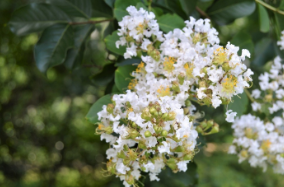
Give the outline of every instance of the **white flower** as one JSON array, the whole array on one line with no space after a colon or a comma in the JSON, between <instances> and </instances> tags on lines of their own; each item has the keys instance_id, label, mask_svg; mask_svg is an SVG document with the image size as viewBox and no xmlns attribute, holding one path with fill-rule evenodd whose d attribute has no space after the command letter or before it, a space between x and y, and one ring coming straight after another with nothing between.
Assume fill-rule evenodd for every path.
<instances>
[{"instance_id":1,"label":"white flower","mask_svg":"<svg viewBox=\"0 0 284 187\"><path fill-rule=\"evenodd\" d=\"M177 163L178 169L181 171L185 172L187 169L187 164L191 161L181 161Z\"/></svg>"},{"instance_id":2,"label":"white flower","mask_svg":"<svg viewBox=\"0 0 284 187\"><path fill-rule=\"evenodd\" d=\"M235 119L234 119L237 113L232 111L233 110L228 110L226 113L226 117L227 115L226 120L228 122L234 122Z\"/></svg>"}]
</instances>

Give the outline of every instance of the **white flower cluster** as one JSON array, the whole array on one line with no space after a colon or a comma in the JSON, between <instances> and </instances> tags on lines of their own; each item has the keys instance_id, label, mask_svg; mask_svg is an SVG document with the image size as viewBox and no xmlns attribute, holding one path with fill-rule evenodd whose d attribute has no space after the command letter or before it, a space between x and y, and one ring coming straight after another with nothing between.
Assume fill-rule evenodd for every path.
<instances>
[{"instance_id":1,"label":"white flower cluster","mask_svg":"<svg viewBox=\"0 0 284 187\"><path fill-rule=\"evenodd\" d=\"M183 97L190 95L198 99L200 104L212 105L215 108L222 104L228 104L231 100L232 96L242 93L244 88L249 86L248 82L252 81L250 76L254 73L242 63L246 57L250 57L248 50L243 49L240 57L237 53L240 48L228 43L224 49L219 43L218 33L215 29L210 27L210 21L201 19L197 20L191 17L190 21L186 21L186 27L182 29L175 29L167 34L162 35L156 20L154 20L154 14L149 13L142 9L138 10L134 7L130 7L126 10L130 13L130 16L126 16L119 24L121 28L118 33L121 37L116 46L123 45L128 45L124 58L130 58L144 53L141 58L147 65L145 69L147 73L147 78L153 80L155 77L156 83L149 85L153 88L166 87L178 89L185 93ZM150 89L141 84L135 89L153 90L154 93L157 89ZM160 76L166 77L163 79L156 79ZM133 37L133 33L138 34ZM140 78L136 77L138 82Z\"/></svg>"},{"instance_id":2,"label":"white flower cluster","mask_svg":"<svg viewBox=\"0 0 284 187\"><path fill-rule=\"evenodd\" d=\"M229 153L234 154L238 154L239 162L247 160L253 168L257 166L262 167L265 172L267 165L272 165L274 172L284 174L284 126L283 119L278 117L273 118L272 122L265 122L258 118L249 114L250 115L245 115L240 118L236 120L232 127L234 128L234 133L235 139L233 140L233 144L229 149Z\"/></svg>"},{"instance_id":3,"label":"white flower cluster","mask_svg":"<svg viewBox=\"0 0 284 187\"><path fill-rule=\"evenodd\" d=\"M271 68L269 73L267 72L264 73L259 76L259 81L260 89L256 89L252 91L252 96L255 100L252 104L252 109L255 111L260 111L265 112L265 110L268 110L270 114L272 114L280 110L284 110L284 76L283 72L284 68L284 65L281 64L281 59L279 56L274 59L274 62ZM284 112L283 115L284 117Z\"/></svg>"},{"instance_id":4,"label":"white flower cluster","mask_svg":"<svg viewBox=\"0 0 284 187\"><path fill-rule=\"evenodd\" d=\"M242 63L250 53L244 49L241 56L236 55L239 48L227 43L226 48L219 46L218 32L210 26L209 20L196 20L192 18L185 22L186 26L183 30L177 29L164 35L160 30L154 14L142 9L138 10L131 6L126 9L130 15L124 17L119 24L120 28L118 33L120 40L116 42L117 47L125 45L128 47L123 57L128 58L139 56L143 60L132 74L134 78L130 83L125 94L113 95L111 104L104 106L102 111L98 113L100 122L97 129L97 133L101 134L101 139L111 144L107 152L108 161L107 166L108 172L114 174L124 181L125 186L134 185L141 175L141 171L148 172L151 180L160 180L157 176L166 165L175 172L187 170L187 165L192 159L195 153L196 143L198 135L197 131L205 135L212 134L219 131L219 126L211 120L202 122L197 129L194 125L197 119L201 116L198 112L194 112L195 108L191 103L191 99L200 104L211 105L216 108L221 104L229 104L232 96L243 92L244 88L249 86L250 76L254 73ZM227 120L232 122L236 112L227 111Z\"/></svg>"}]
</instances>

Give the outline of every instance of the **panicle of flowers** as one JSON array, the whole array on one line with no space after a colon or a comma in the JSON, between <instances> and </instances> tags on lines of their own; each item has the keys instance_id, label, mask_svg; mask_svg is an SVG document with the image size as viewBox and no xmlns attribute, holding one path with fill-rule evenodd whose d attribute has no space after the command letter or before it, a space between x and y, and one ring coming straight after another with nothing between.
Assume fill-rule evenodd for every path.
<instances>
[{"instance_id":1,"label":"panicle of flowers","mask_svg":"<svg viewBox=\"0 0 284 187\"><path fill-rule=\"evenodd\" d=\"M187 171L187 165L193 158L196 152L198 133L205 135L219 132L219 125L211 120L198 123L197 119L202 116L191 102L193 100L200 104L211 105L215 108L222 104L228 104L233 96L241 93L251 80L252 71L243 64L245 57L250 55L247 50L243 50L240 57L237 53L239 48L229 43L225 48L219 45L218 32L210 26L210 21L201 19L197 20L193 18L186 22L186 27L182 29L176 29L166 34L162 34L153 13L131 6L127 8L130 16L125 16L119 24L120 28L118 34L121 38L116 42L117 46L127 46L124 58L141 57L142 61L137 67L136 71L132 72L133 79L130 83L125 94L115 94L112 98L112 104L105 105L98 114L100 122L97 128L97 133L101 134L101 140L105 140L111 145L107 152L107 172L114 174L122 180L125 186L135 186L143 171L149 173L150 180L159 180L158 175L164 167L168 166L174 172ZM236 113L228 110L226 120L232 122Z\"/></svg>"},{"instance_id":2,"label":"panicle of flowers","mask_svg":"<svg viewBox=\"0 0 284 187\"><path fill-rule=\"evenodd\" d=\"M259 77L259 83L260 89L256 89L252 91L252 96L255 100L252 104L252 109L255 111L259 111L266 112L267 108L270 114L272 114L280 110L284 110L284 100L283 102L284 94L284 76L283 71L284 67L281 63L281 59L278 55L274 60L274 61L269 72L262 73Z\"/></svg>"},{"instance_id":3,"label":"panicle of flowers","mask_svg":"<svg viewBox=\"0 0 284 187\"><path fill-rule=\"evenodd\" d=\"M268 165L272 165L274 172L284 174L284 112L283 114L284 104L283 100L284 98L284 76L283 72L284 66L281 62L281 59L278 55L274 60L269 72L265 72L259 76L259 83L260 89L253 90L251 95L253 99L252 106L253 111L260 113L264 113L266 117L264 120L250 114L241 116L241 118L237 119L233 125L235 140L234 138L233 143L228 152L232 154L237 154L239 158L239 163L247 159L252 167L261 166L265 172ZM283 36L278 44L283 48Z\"/></svg>"},{"instance_id":4,"label":"panicle of flowers","mask_svg":"<svg viewBox=\"0 0 284 187\"><path fill-rule=\"evenodd\" d=\"M229 151L230 154L237 154L239 158L239 162L243 162L244 160L248 160L249 164L253 167L262 167L264 172L266 170L268 165L272 165L274 172L284 174L284 126L283 119L279 117L273 118L272 122L264 121L250 114L244 115L239 118L235 122L232 126L234 130L234 136L233 145L230 146Z\"/></svg>"}]
</instances>

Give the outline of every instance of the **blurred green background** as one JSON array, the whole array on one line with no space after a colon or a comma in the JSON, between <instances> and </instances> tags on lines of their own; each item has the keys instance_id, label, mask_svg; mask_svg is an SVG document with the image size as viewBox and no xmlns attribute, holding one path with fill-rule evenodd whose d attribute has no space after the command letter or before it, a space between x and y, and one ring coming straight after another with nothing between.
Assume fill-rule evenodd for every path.
<instances>
[{"instance_id":1,"label":"blurred green background","mask_svg":"<svg viewBox=\"0 0 284 187\"><path fill-rule=\"evenodd\" d=\"M36 67L33 56L33 47L39 37L38 33L22 37L15 36L9 29L7 25L13 11L28 1L22 0L0 0L0 7L0 105L0 187L35 187L39 186L72 187L98 187L109 186L114 187L123 185L113 177L107 177L104 172L105 162L105 150L109 147L105 142L101 142L99 136L94 135L95 126L87 122L84 117L91 105L104 94L106 88L97 86L88 78L101 71L105 61L105 47L102 39L101 32L103 25L98 25L88 41L83 63L80 68L71 71L62 66L58 66L48 70L47 74L42 74ZM226 151L232 138L232 131L229 124L224 123L222 107L217 110L206 109L207 118L214 116L216 121L221 125L221 133L207 137L208 145L201 150L195 158L198 167L199 187L263 187L279 187L284 186L283 176L275 174L270 170L264 173L258 168L252 168L246 163L239 164L236 156L228 155ZM262 40L263 35L258 30L258 23L254 21L256 15L252 15L248 18L237 19L231 26L216 27L220 33L221 42L224 44L231 39L238 45L238 37L252 37L252 43L246 44L253 54L252 63L263 65L267 61L272 59L275 55L275 48L268 37ZM259 73L264 69L256 66L252 69ZM265 56L259 57L261 50L265 51ZM243 34L244 30L248 30L250 34Z\"/></svg>"}]
</instances>

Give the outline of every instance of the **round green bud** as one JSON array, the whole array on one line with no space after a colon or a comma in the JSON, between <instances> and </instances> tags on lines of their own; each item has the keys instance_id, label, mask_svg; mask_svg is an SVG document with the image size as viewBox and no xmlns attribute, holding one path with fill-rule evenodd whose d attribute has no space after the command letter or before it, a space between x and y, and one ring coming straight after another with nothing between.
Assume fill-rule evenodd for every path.
<instances>
[{"instance_id":1,"label":"round green bud","mask_svg":"<svg viewBox=\"0 0 284 187\"><path fill-rule=\"evenodd\" d=\"M203 133L203 129L199 126L198 127L197 125L196 130L198 133Z\"/></svg>"},{"instance_id":2,"label":"round green bud","mask_svg":"<svg viewBox=\"0 0 284 187\"><path fill-rule=\"evenodd\" d=\"M168 134L169 133L165 130L163 130L161 134L162 136L166 137Z\"/></svg>"},{"instance_id":3,"label":"round green bud","mask_svg":"<svg viewBox=\"0 0 284 187\"><path fill-rule=\"evenodd\" d=\"M226 62L222 64L222 69L227 72L227 70L228 72L231 68L227 62Z\"/></svg>"},{"instance_id":4,"label":"round green bud","mask_svg":"<svg viewBox=\"0 0 284 187\"><path fill-rule=\"evenodd\" d=\"M155 108L153 107L150 108L150 113L153 114L157 112Z\"/></svg>"},{"instance_id":5,"label":"round green bud","mask_svg":"<svg viewBox=\"0 0 284 187\"><path fill-rule=\"evenodd\" d=\"M145 131L144 135L146 136L144 137L151 137L152 135L150 131Z\"/></svg>"}]
</instances>

